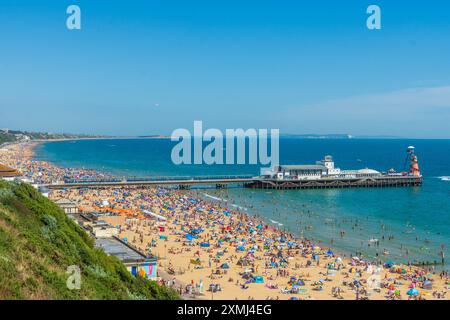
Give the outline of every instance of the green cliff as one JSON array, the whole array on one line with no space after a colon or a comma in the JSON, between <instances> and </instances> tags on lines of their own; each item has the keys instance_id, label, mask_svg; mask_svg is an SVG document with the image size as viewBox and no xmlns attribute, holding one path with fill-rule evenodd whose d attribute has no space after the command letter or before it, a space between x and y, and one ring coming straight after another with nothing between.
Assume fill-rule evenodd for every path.
<instances>
[{"instance_id":1,"label":"green cliff","mask_svg":"<svg viewBox=\"0 0 450 320\"><path fill-rule=\"evenodd\" d=\"M162 287L151 281L138 277L133 277L119 260L94 247L94 241L55 204L40 194L30 185L11 183L0 180L0 299L178 299L179 297L173 290ZM80 289L70 290L67 285L67 281L70 275L66 273L68 266L79 266L81 273L81 284Z\"/></svg>"}]
</instances>

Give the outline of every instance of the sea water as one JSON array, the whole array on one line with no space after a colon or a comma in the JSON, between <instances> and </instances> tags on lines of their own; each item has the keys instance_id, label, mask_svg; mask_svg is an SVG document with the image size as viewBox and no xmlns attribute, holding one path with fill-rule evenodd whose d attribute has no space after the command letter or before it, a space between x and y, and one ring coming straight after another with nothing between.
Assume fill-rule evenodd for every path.
<instances>
[{"instance_id":1,"label":"sea water","mask_svg":"<svg viewBox=\"0 0 450 320\"><path fill-rule=\"evenodd\" d=\"M386 172L390 167L402 172L406 167L406 148L410 145L415 146L424 180L423 187L307 190L262 190L229 188L225 190L197 190L198 195L232 209L260 216L273 225L321 243L322 246L329 246L347 254L362 254L369 258L398 262L441 261L440 252L443 247L447 257L449 252L450 236L450 140L374 139L306 139L280 138L280 163L285 164L312 164L329 154L333 156L336 166L342 169L360 169L366 167ZM107 139L51 142L40 145L36 150L36 158L49 161L61 166L91 168L129 177L235 175L259 175L259 167L254 165L173 165L170 156L174 143L167 139ZM448 259L444 268L448 269Z\"/></svg>"}]
</instances>

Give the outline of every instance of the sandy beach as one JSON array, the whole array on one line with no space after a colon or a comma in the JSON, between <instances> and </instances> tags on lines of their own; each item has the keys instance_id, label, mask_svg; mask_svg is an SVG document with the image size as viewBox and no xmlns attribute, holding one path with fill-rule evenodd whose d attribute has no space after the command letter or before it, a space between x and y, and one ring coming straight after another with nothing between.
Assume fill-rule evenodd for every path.
<instances>
[{"instance_id":1,"label":"sandy beach","mask_svg":"<svg viewBox=\"0 0 450 320\"><path fill-rule=\"evenodd\" d=\"M447 299L450 284L447 272L436 272L431 268L421 268L408 265L377 264L360 257L341 256L331 248L323 247L308 240L280 230L255 216L250 216L236 208L225 208L216 203L200 198L194 191L149 187L106 187L95 189L66 189L52 191L49 196L50 200L70 199L84 212L97 212L102 214L99 218L118 228L120 237L144 253L157 256L162 283L174 287L186 297L202 299L318 299L368 299L372 300ZM61 168L44 161L33 161L33 142L6 146L0 152L0 162L18 170L31 182L41 184L81 178L102 179L112 176L89 169Z\"/></svg>"}]
</instances>

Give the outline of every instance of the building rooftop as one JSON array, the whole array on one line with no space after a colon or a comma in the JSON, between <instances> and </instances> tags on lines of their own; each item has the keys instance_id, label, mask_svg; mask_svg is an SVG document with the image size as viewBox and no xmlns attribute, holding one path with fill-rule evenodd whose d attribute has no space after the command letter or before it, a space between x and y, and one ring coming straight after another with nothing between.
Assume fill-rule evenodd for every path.
<instances>
[{"instance_id":1,"label":"building rooftop","mask_svg":"<svg viewBox=\"0 0 450 320\"><path fill-rule=\"evenodd\" d=\"M380 172L372 169L366 168L364 169L362 169L358 170L358 173L363 174L380 174Z\"/></svg>"},{"instance_id":2,"label":"building rooftop","mask_svg":"<svg viewBox=\"0 0 450 320\"><path fill-rule=\"evenodd\" d=\"M326 170L326 167L322 165L280 165L279 167L283 170Z\"/></svg>"},{"instance_id":3,"label":"building rooftop","mask_svg":"<svg viewBox=\"0 0 450 320\"><path fill-rule=\"evenodd\" d=\"M111 238L100 238L96 239L96 246L101 248L108 254L115 256L119 259L124 263L131 262L140 262L153 261L157 259L153 257L146 257L145 255L134 249L123 241L115 237Z\"/></svg>"},{"instance_id":4,"label":"building rooftop","mask_svg":"<svg viewBox=\"0 0 450 320\"><path fill-rule=\"evenodd\" d=\"M16 177L20 176L20 173L16 170L7 166L0 164L0 177L8 178L12 177Z\"/></svg>"},{"instance_id":5,"label":"building rooftop","mask_svg":"<svg viewBox=\"0 0 450 320\"><path fill-rule=\"evenodd\" d=\"M55 202L57 204L61 206L75 206L75 203L68 199L63 199L65 198L61 199L60 199Z\"/></svg>"}]
</instances>

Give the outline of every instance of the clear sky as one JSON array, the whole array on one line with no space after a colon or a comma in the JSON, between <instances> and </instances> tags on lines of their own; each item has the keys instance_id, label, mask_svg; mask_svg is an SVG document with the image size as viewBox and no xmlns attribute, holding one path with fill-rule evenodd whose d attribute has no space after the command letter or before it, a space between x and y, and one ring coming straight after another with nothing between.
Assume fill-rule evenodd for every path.
<instances>
[{"instance_id":1,"label":"clear sky","mask_svg":"<svg viewBox=\"0 0 450 320\"><path fill-rule=\"evenodd\" d=\"M450 138L450 1L358 0L323 1L253 0L157 0L128 1L118 0L46 0L0 0L0 127L41 131L124 135L169 134L176 128L192 128L194 120L204 120L204 127L227 128L279 128L282 133L347 133L357 135L385 135ZM371 4L380 5L382 12L382 30L368 30L366 26L366 9ZM82 30L66 29L66 8L72 4L80 5Z\"/></svg>"}]
</instances>

